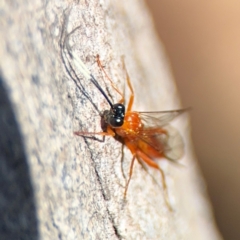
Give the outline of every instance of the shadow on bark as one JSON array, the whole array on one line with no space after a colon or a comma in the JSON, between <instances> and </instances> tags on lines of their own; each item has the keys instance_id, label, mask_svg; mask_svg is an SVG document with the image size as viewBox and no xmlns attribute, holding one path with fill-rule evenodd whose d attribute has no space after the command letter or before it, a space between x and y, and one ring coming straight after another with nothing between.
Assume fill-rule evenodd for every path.
<instances>
[{"instance_id":1,"label":"shadow on bark","mask_svg":"<svg viewBox=\"0 0 240 240\"><path fill-rule=\"evenodd\" d=\"M6 89L3 83L3 78L0 73L0 150L0 224L0 240L11 239L29 239L34 240L39 239L38 226L36 211L35 200L32 184L30 177L28 164L23 143L23 139L20 132L21 132L17 123L11 103L8 98Z\"/></svg>"}]
</instances>

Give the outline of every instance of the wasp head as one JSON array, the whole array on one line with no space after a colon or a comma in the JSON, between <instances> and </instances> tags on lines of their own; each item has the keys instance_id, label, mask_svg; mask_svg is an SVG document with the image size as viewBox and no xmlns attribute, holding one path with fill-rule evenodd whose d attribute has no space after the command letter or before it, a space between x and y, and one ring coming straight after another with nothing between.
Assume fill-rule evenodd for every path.
<instances>
[{"instance_id":1,"label":"wasp head","mask_svg":"<svg viewBox=\"0 0 240 240\"><path fill-rule=\"evenodd\" d=\"M123 104L117 103L119 104L113 104L112 108L109 110L105 110L103 113L102 117L105 123L110 125L110 126L114 128L116 127L120 127L122 126L124 122L125 110L125 106Z\"/></svg>"}]
</instances>

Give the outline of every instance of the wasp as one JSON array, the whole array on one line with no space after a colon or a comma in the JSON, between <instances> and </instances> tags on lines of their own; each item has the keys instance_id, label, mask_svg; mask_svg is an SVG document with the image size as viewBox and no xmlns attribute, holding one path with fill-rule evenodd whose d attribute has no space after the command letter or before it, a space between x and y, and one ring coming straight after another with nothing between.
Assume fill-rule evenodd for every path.
<instances>
[{"instance_id":1,"label":"wasp","mask_svg":"<svg viewBox=\"0 0 240 240\"><path fill-rule=\"evenodd\" d=\"M167 205L171 209L167 192L167 186L164 172L157 163L156 159L164 158L175 162L183 156L184 143L181 137L177 130L168 124L176 117L188 109L182 109L166 111L144 112L133 111L132 108L134 101L134 92L129 75L126 71L126 79L127 85L130 91L130 96L127 107L125 109L125 100L123 95L114 85L112 81L106 72L100 60L99 55L97 55L97 61L98 65L111 84L114 89L120 94L121 98L119 102L115 104L112 103L107 95L101 87L94 76L90 72L78 56L73 53L72 56L76 66L86 78L94 84L104 97L110 106L108 110L103 111L101 115L103 132L74 132L75 135L82 136L96 135L116 137L120 138L122 143L131 151L132 155L128 178L124 192L124 200L126 197L129 184L132 176L134 163L136 159L142 166L143 161L149 166L159 171L161 175L163 188ZM126 70L124 60L123 62L123 67Z\"/></svg>"}]
</instances>

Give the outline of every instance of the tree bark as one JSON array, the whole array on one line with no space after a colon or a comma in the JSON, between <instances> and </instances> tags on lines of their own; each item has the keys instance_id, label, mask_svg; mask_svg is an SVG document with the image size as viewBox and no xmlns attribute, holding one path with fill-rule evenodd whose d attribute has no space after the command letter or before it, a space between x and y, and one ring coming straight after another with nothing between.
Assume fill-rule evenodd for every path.
<instances>
[{"instance_id":1,"label":"tree bark","mask_svg":"<svg viewBox=\"0 0 240 240\"><path fill-rule=\"evenodd\" d=\"M73 131L97 132L101 131L99 112L110 107L98 89L75 68L71 58L66 53L66 48L77 53L115 104L121 98L98 68L95 56L99 54L106 71L119 90L126 91L126 101L130 94L125 85L125 72L122 67L121 56L125 56L125 62L135 93L134 110L156 111L180 108L177 92L163 48L156 36L151 18L143 1L119 1L115 0L103 1L90 0L74 1L29 1L25 0L5 1L1 4L0 60L1 72L1 118L1 179L2 184L0 197L1 225L0 239L166 239L221 239L213 220L210 206L206 196L205 185L198 170L189 135L189 121L185 118L178 119L172 123L182 135L185 143L185 156L179 161L184 167L177 166L164 159L158 161L166 174L168 191L173 212L169 211L165 203L160 174L152 168L146 171L136 162L129 187L126 202L122 201L132 155L120 143L111 137L93 139L74 136Z\"/></svg>"}]
</instances>

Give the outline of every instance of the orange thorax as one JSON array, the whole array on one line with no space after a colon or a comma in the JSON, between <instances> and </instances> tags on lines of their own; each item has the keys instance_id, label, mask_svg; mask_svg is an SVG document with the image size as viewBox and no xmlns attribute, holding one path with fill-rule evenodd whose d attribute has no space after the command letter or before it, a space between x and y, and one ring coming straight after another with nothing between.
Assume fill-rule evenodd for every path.
<instances>
[{"instance_id":1,"label":"orange thorax","mask_svg":"<svg viewBox=\"0 0 240 240\"><path fill-rule=\"evenodd\" d=\"M123 138L127 138L130 140L134 140L143 129L143 123L142 123L138 113L136 112L127 112L125 115L124 119L124 123L122 126L115 129L116 134L122 137Z\"/></svg>"}]
</instances>

